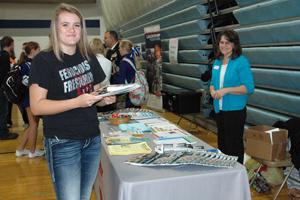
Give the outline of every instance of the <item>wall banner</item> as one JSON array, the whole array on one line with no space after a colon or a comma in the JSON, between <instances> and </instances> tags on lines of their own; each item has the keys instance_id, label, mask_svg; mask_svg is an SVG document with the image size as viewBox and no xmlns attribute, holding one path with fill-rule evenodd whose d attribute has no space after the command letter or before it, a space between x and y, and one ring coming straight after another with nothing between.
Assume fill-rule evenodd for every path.
<instances>
[{"instance_id":1,"label":"wall banner","mask_svg":"<svg viewBox=\"0 0 300 200\"><path fill-rule=\"evenodd\" d=\"M162 110L162 99L161 95L162 85L162 61L161 50L160 29L160 25L154 25L152 26L146 27L144 28L146 55L146 76L149 86L150 97L147 106L148 106L154 109L161 110Z\"/></svg>"},{"instance_id":2,"label":"wall banner","mask_svg":"<svg viewBox=\"0 0 300 200\"><path fill-rule=\"evenodd\" d=\"M153 25L155 26L146 27L144 28L145 36L146 57L147 65L147 80L149 85L149 89L150 93L159 96L161 95L162 83L161 71L162 69L161 49L160 30L160 26L158 25Z\"/></svg>"}]
</instances>

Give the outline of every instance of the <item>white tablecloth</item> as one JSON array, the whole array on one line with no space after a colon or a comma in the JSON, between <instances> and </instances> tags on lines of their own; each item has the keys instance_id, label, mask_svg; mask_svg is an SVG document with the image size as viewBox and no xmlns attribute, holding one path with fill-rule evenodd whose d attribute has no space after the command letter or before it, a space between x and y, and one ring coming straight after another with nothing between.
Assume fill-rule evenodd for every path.
<instances>
[{"instance_id":1,"label":"white tablecloth","mask_svg":"<svg viewBox=\"0 0 300 200\"><path fill-rule=\"evenodd\" d=\"M97 194L97 198L103 200L251 200L249 185L246 171L243 165L237 164L233 169L198 166L191 166L151 167L143 167L128 165L123 162L132 156L110 156L106 145L102 140L101 164L95 185L95 190ZM107 124L102 122L101 127L101 131L108 131ZM200 145L209 146L200 140L199 140Z\"/></svg>"}]
</instances>

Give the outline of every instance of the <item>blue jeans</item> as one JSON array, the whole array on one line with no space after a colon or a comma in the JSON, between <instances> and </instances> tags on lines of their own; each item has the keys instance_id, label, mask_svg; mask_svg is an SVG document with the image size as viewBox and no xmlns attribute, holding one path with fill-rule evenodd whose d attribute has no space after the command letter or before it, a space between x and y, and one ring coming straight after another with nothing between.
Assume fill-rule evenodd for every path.
<instances>
[{"instance_id":1,"label":"blue jeans","mask_svg":"<svg viewBox=\"0 0 300 200\"><path fill-rule=\"evenodd\" d=\"M100 160L100 150L101 140L100 136L89 139L79 140L66 139L50 138L45 138L46 160L47 158L49 169L53 183L55 188L57 200L89 200L91 193L93 184L95 180Z\"/></svg>"},{"instance_id":2,"label":"blue jeans","mask_svg":"<svg viewBox=\"0 0 300 200\"><path fill-rule=\"evenodd\" d=\"M9 131L8 132L7 123L8 106L8 102L6 98L2 92L1 90L0 92L0 137L3 137L7 135Z\"/></svg>"}]
</instances>

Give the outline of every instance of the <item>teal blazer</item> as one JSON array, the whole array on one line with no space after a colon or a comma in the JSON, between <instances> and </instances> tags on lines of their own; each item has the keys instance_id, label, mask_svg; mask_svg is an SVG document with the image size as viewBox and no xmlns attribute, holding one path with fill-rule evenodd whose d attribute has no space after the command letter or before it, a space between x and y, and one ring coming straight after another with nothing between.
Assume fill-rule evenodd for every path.
<instances>
[{"instance_id":1,"label":"teal blazer","mask_svg":"<svg viewBox=\"0 0 300 200\"><path fill-rule=\"evenodd\" d=\"M242 110L246 105L248 99L248 95L254 92L254 82L250 64L248 60L245 56L241 55L234 59L230 59L228 63L227 69L225 73L224 79L223 88L230 87L235 87L243 85L247 88L247 93L242 95L238 94L227 94L223 96L223 106L222 110L227 111ZM220 90L220 75L222 60L216 59L213 64L212 69L212 76L211 80L210 85L214 86L215 90ZM215 98L213 102L215 112L219 114L219 100Z\"/></svg>"}]
</instances>

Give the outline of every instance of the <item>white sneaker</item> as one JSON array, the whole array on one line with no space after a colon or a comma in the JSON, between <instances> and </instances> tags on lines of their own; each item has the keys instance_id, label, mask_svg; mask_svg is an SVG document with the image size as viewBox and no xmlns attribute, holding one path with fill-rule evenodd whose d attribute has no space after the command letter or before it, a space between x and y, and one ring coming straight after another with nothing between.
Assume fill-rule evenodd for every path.
<instances>
[{"instance_id":1,"label":"white sneaker","mask_svg":"<svg viewBox=\"0 0 300 200\"><path fill-rule=\"evenodd\" d=\"M28 157L31 158L39 157L44 155L45 153L45 151L39 150L35 150L35 152L33 153L29 152Z\"/></svg>"},{"instance_id":2,"label":"white sneaker","mask_svg":"<svg viewBox=\"0 0 300 200\"><path fill-rule=\"evenodd\" d=\"M24 150L16 150L16 151L15 155L16 153L16 157L20 157L26 155L28 155L30 151L26 149L22 149Z\"/></svg>"}]
</instances>

